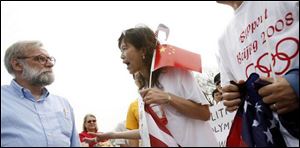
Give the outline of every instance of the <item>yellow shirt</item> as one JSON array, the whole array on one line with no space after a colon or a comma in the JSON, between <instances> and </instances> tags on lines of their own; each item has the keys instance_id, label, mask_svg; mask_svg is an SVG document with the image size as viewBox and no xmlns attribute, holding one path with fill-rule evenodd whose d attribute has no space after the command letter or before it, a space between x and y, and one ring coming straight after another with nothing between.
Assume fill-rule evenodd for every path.
<instances>
[{"instance_id":1,"label":"yellow shirt","mask_svg":"<svg viewBox=\"0 0 300 148\"><path fill-rule=\"evenodd\" d=\"M128 109L126 123L126 128L130 130L134 129L138 129L139 127L139 117L138 104L138 100L136 99L135 101L131 103Z\"/></svg>"}]
</instances>

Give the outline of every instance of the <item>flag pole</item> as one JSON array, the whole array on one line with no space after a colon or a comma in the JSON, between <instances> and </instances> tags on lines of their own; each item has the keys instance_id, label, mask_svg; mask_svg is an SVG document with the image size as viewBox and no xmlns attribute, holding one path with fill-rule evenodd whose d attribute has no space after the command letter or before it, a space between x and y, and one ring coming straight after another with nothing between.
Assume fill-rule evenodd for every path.
<instances>
[{"instance_id":1,"label":"flag pole","mask_svg":"<svg viewBox=\"0 0 300 148\"><path fill-rule=\"evenodd\" d=\"M152 61L150 70L150 74L148 88L151 88L152 80L152 74L154 69L155 59L156 53L156 49L154 49Z\"/></svg>"},{"instance_id":2,"label":"flag pole","mask_svg":"<svg viewBox=\"0 0 300 148\"><path fill-rule=\"evenodd\" d=\"M168 39L169 33L170 32L168 27L167 26L163 24L159 24L155 33L156 39L156 47L158 44L158 37L159 31L162 31L166 33L166 35L165 42ZM157 47L154 49L152 50L154 50L152 60L150 71L149 81L148 88L151 88L152 80L152 74L154 70L154 67L156 55L157 50L156 52Z\"/></svg>"}]
</instances>

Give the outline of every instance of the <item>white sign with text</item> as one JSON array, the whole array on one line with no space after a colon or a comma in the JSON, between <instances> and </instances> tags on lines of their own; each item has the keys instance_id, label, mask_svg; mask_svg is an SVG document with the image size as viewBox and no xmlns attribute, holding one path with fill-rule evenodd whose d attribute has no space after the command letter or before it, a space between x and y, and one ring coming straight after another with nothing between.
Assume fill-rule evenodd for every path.
<instances>
[{"instance_id":1,"label":"white sign with text","mask_svg":"<svg viewBox=\"0 0 300 148\"><path fill-rule=\"evenodd\" d=\"M226 147L226 140L229 133L229 131L231 127L234 116L236 112L236 111L231 113L227 111L226 111L225 107L226 108L223 104L223 102L219 102L219 103L210 107L211 117L209 121L210 124L213 131L215 135L217 140L220 147Z\"/></svg>"}]
</instances>

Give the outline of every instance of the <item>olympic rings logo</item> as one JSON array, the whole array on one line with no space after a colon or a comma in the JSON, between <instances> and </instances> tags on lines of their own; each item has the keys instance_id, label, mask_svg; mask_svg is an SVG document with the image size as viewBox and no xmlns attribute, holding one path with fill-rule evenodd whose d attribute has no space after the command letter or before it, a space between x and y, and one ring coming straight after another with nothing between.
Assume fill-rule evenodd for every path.
<instances>
[{"instance_id":1,"label":"olympic rings logo","mask_svg":"<svg viewBox=\"0 0 300 148\"><path fill-rule=\"evenodd\" d=\"M272 70L272 68L273 67L279 67L276 65L283 64L281 63L279 63L280 61L285 63L283 63L286 66L276 71L273 72L277 75L281 75L285 73L289 68L293 59L299 55L299 40L296 38L292 37L288 37L281 40L276 44L275 49L276 53L271 55L272 59L272 67L271 67L270 63L269 62L269 66L265 65L262 64L262 61L267 61L268 59L269 53L267 52L260 56L257 60L255 64L257 65L254 65L254 63L249 63L251 64L247 65L245 71L247 79L248 78L251 71L250 72L250 68L254 68L254 70L258 70L261 72L266 74L268 78L269 77L270 77ZM282 52L288 50L293 50L293 51L292 55L288 55L287 52ZM291 49L288 47L294 47L290 44L294 44L297 46L294 46L297 48ZM290 46L286 46L287 43ZM285 43L285 47L284 45Z\"/></svg>"}]
</instances>

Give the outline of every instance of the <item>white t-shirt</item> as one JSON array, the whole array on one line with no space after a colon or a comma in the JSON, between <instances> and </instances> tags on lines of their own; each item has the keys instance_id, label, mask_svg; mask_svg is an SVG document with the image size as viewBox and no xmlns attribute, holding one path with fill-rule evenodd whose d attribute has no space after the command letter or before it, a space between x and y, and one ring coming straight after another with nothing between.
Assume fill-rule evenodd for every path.
<instances>
[{"instance_id":1,"label":"white t-shirt","mask_svg":"<svg viewBox=\"0 0 300 148\"><path fill-rule=\"evenodd\" d=\"M299 2L287 2L283 1L271 2L264 1L256 2L249 2L245 1L241 5L235 12L235 16L220 39L219 44L221 80L222 85L227 84L231 80L237 81L240 80L246 80L251 73L255 72L262 76L266 76L273 77L273 74L279 75L283 75L292 69L299 68ZM271 59L270 53L273 55Z\"/></svg>"},{"instance_id":2,"label":"white t-shirt","mask_svg":"<svg viewBox=\"0 0 300 148\"><path fill-rule=\"evenodd\" d=\"M238 81L241 80L246 80L251 73L256 72L261 76L270 77L274 77L274 75L281 76L285 74L292 69L299 69L299 2L296 1L292 2L283 1L271 2L266 1L254 2L250 2L244 1L241 5L235 12L235 16L225 31L223 35L219 40L220 66L221 80L222 86L229 83L230 80ZM299 140L292 137L282 128L281 129L288 147L291 146L299 145Z\"/></svg>"},{"instance_id":3,"label":"white t-shirt","mask_svg":"<svg viewBox=\"0 0 300 148\"><path fill-rule=\"evenodd\" d=\"M184 147L191 146L214 146L214 147L218 146L217 141L210 126L208 121L197 120L187 117L179 112L171 106L165 104L164 109L168 122L167 127L170 131L173 136L180 146ZM198 83L193 76L191 72L177 68L168 68L166 72L161 74L159 78L159 81L163 87L164 91L168 92L175 95L198 103L205 104L209 104L201 90Z\"/></svg>"}]
</instances>

